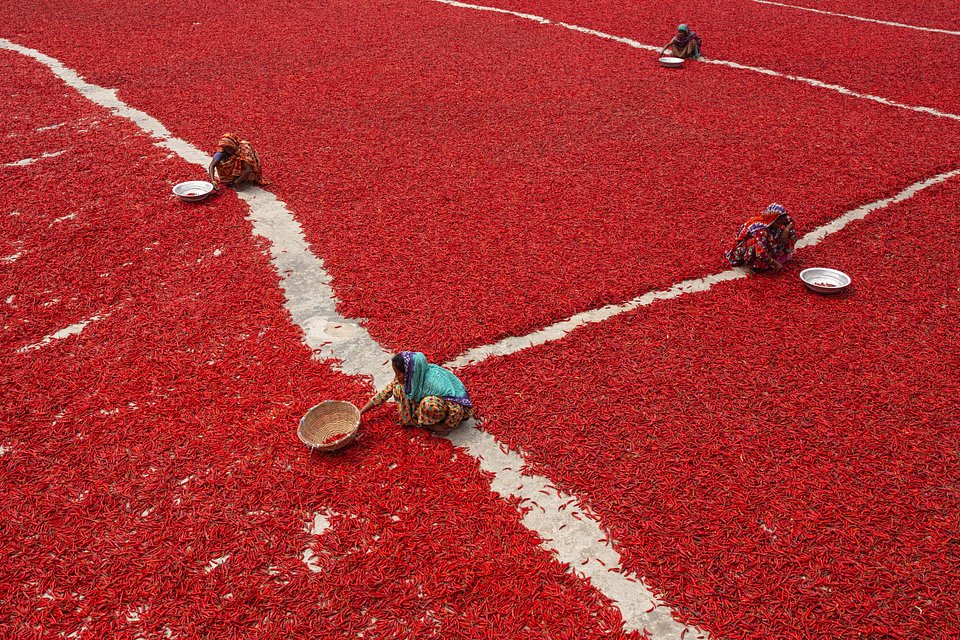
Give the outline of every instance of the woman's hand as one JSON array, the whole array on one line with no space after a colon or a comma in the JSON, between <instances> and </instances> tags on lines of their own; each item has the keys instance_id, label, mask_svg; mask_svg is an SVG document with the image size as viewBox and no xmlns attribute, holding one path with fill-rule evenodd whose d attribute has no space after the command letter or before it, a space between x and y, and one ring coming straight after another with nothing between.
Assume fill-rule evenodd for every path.
<instances>
[{"instance_id":1,"label":"woman's hand","mask_svg":"<svg viewBox=\"0 0 960 640\"><path fill-rule=\"evenodd\" d=\"M779 239L782 244L786 244L789 238L789 234L793 229L793 223L791 222L784 226L781 231L779 235Z\"/></svg>"},{"instance_id":2,"label":"woman's hand","mask_svg":"<svg viewBox=\"0 0 960 640\"><path fill-rule=\"evenodd\" d=\"M372 401L368 401L360 410L360 413L361 417L373 407L373 405Z\"/></svg>"},{"instance_id":3,"label":"woman's hand","mask_svg":"<svg viewBox=\"0 0 960 640\"><path fill-rule=\"evenodd\" d=\"M245 164L241 172L233 182L234 186L240 186L250 179L250 178L253 173L253 169Z\"/></svg>"}]
</instances>

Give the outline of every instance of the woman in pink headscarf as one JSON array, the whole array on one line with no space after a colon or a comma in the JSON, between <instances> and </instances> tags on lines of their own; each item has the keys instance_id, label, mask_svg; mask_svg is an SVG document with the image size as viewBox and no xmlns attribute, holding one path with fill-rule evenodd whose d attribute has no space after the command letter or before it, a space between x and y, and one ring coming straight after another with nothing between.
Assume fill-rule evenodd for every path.
<instances>
[{"instance_id":1,"label":"woman in pink headscarf","mask_svg":"<svg viewBox=\"0 0 960 640\"><path fill-rule=\"evenodd\" d=\"M761 214L748 219L741 227L732 248L724 254L731 266L745 266L755 271L770 271L777 273L794 252L797 238L793 220L782 205L773 203Z\"/></svg>"}]
</instances>

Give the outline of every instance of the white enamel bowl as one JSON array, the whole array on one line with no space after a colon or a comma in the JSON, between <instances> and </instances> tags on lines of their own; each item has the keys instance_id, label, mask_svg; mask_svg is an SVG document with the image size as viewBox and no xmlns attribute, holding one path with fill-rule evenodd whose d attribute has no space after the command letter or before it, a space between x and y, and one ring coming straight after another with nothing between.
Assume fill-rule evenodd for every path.
<instances>
[{"instance_id":1,"label":"white enamel bowl","mask_svg":"<svg viewBox=\"0 0 960 640\"><path fill-rule=\"evenodd\" d=\"M851 278L843 272L837 270L826 268L809 268L801 271L799 276L803 283L812 291L823 294L836 294L845 290L851 283Z\"/></svg>"},{"instance_id":2,"label":"white enamel bowl","mask_svg":"<svg viewBox=\"0 0 960 640\"><path fill-rule=\"evenodd\" d=\"M187 181L175 185L172 190L173 194L185 202L200 202L209 196L214 190L214 185L206 181Z\"/></svg>"},{"instance_id":3,"label":"white enamel bowl","mask_svg":"<svg viewBox=\"0 0 960 640\"><path fill-rule=\"evenodd\" d=\"M659 61L662 66L673 68L678 68L683 67L684 63L684 59L676 57L667 56L659 58Z\"/></svg>"}]
</instances>

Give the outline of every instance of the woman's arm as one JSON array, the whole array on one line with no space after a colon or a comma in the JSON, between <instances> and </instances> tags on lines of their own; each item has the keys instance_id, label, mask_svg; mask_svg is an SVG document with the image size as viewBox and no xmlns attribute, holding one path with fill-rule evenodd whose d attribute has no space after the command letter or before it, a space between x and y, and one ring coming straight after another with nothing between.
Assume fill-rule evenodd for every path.
<instances>
[{"instance_id":1,"label":"woman's arm","mask_svg":"<svg viewBox=\"0 0 960 640\"><path fill-rule=\"evenodd\" d=\"M755 260L771 268L778 273L783 266L775 258L770 246L770 243L776 239L771 236L769 228L754 233L754 241L752 246Z\"/></svg>"},{"instance_id":2,"label":"woman's arm","mask_svg":"<svg viewBox=\"0 0 960 640\"><path fill-rule=\"evenodd\" d=\"M790 222L784 226L780 233L779 239L781 246L788 247L790 244L791 235L794 233L794 227L793 222Z\"/></svg>"},{"instance_id":3,"label":"woman's arm","mask_svg":"<svg viewBox=\"0 0 960 640\"><path fill-rule=\"evenodd\" d=\"M769 244L769 242L773 241L779 242L779 235L775 240L771 238L770 240L765 238L762 242L758 243L758 246L762 246L762 250L757 253L758 257L772 269L774 273L779 273L781 270L783 265L776 257Z\"/></svg>"},{"instance_id":4,"label":"woman's arm","mask_svg":"<svg viewBox=\"0 0 960 640\"><path fill-rule=\"evenodd\" d=\"M364 405L360 410L361 416L373 408L382 404L392 396L393 396L397 382L393 381L389 385L379 392Z\"/></svg>"}]
</instances>

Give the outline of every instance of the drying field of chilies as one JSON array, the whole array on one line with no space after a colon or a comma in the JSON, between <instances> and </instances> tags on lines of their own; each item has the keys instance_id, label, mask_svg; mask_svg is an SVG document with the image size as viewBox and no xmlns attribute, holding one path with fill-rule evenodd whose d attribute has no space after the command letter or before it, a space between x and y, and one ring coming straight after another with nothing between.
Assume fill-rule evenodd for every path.
<instances>
[{"instance_id":1,"label":"drying field of chilies","mask_svg":"<svg viewBox=\"0 0 960 640\"><path fill-rule=\"evenodd\" d=\"M0 2L0 638L582 640L918 639L954 637L960 628L960 210L960 6L953 0L907 3L890 0L477 0L309 0Z\"/></svg>"}]
</instances>

